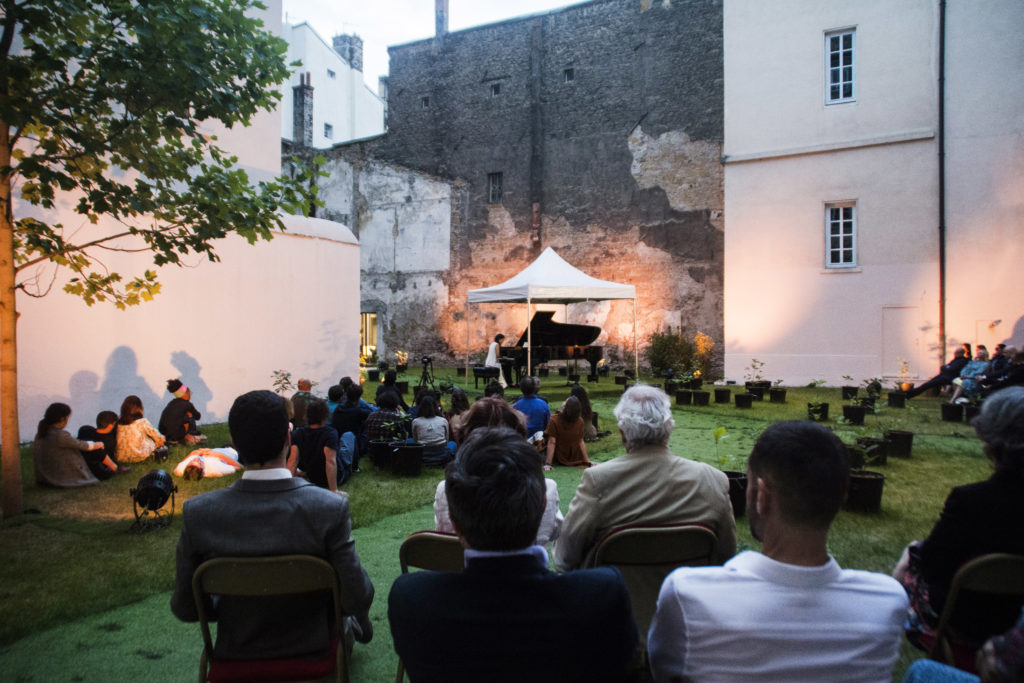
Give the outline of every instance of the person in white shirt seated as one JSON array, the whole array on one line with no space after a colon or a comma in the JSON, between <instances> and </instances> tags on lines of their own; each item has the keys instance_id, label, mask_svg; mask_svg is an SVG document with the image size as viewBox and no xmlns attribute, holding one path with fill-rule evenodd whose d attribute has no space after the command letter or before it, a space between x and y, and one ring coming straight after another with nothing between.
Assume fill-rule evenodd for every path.
<instances>
[{"instance_id":1,"label":"person in white shirt seated","mask_svg":"<svg viewBox=\"0 0 1024 683\"><path fill-rule=\"evenodd\" d=\"M778 422L765 430L755 445L748 462L747 512L753 536L762 542L762 552L744 551L720 567L683 567L672 572L663 583L647 640L651 670L655 681L890 681L899 649L908 601L902 586L888 575L841 568L827 551L828 530L846 495L850 471L843 445L832 432L812 422Z\"/></svg>"}]
</instances>

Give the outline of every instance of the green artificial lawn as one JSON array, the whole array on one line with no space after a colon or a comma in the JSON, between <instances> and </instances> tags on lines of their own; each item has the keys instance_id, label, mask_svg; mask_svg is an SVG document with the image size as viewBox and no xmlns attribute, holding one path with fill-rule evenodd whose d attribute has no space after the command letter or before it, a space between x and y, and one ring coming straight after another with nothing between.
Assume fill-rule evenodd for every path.
<instances>
[{"instance_id":1,"label":"green artificial lawn","mask_svg":"<svg viewBox=\"0 0 1024 683\"><path fill-rule=\"evenodd\" d=\"M137 464L131 472L93 486L63 491L35 486L29 447L23 449L26 514L0 523L0 677L5 681L192 680L196 675L201 639L196 624L180 624L168 611L181 506L186 498L227 485L238 476L192 482L177 480L176 516L169 528L140 534L129 531L134 518L129 490L153 464ZM939 418L939 399L916 398L904 409L881 408L858 428L834 420L842 411L838 388L790 388L786 404L756 403L750 411L724 405L676 407L671 447L675 453L726 469L743 469L752 444L767 425L782 419L805 419L807 401L830 401L832 418L828 423L847 444L859 436L879 436L886 428L915 431L913 457L875 468L887 476L880 514L841 512L830 533L830 550L842 566L889 573L906 542L928 534L951 487L988 477L989 467L971 427L962 423L943 423ZM344 488L349 493L357 548L377 591L371 617L377 633L369 646L358 645L352 662L353 681L393 680L396 664L386 618L386 595L398 571L398 547L409 532L434 526L430 504L442 471L428 468L415 479L375 471L369 460ZM609 377L587 386L602 429L614 429L613 408L622 391ZM566 512L582 471L559 467L547 474L558 481L562 511ZM623 453L617 433L587 446L592 460L601 462ZM569 393L562 377L542 379L542 391L555 410ZM203 425L212 447L229 443L226 425ZM742 517L737 523L741 548L759 549ZM896 679L920 653L904 645ZM164 468L171 470L192 449L176 446ZM725 437L715 442L714 431L724 426ZM366 394L372 397L375 385L367 383Z\"/></svg>"}]
</instances>

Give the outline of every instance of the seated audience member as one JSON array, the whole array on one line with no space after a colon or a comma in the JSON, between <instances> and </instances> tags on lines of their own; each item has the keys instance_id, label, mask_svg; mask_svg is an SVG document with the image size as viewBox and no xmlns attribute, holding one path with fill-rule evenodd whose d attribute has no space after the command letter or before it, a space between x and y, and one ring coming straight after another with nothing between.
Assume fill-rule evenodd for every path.
<instances>
[{"instance_id":1,"label":"seated audience member","mask_svg":"<svg viewBox=\"0 0 1024 683\"><path fill-rule=\"evenodd\" d=\"M451 405L445 416L449 421L453 439L458 432L465 418L464 417L469 408L469 403L467 393L462 389L457 387L452 391L451 398Z\"/></svg>"},{"instance_id":2,"label":"seated audience member","mask_svg":"<svg viewBox=\"0 0 1024 683\"><path fill-rule=\"evenodd\" d=\"M503 427L511 429L525 439L525 423L522 414L514 410L505 402L499 399L484 399L475 403L467 412L468 419L461 439L465 440L472 431L484 427ZM545 478L546 496L546 505L534 544L545 546L557 539L564 521L561 511L557 484L554 480ZM445 481L441 480L436 488L434 504L435 530L455 534L449 515L447 497L445 493Z\"/></svg>"},{"instance_id":3,"label":"seated audience member","mask_svg":"<svg viewBox=\"0 0 1024 683\"><path fill-rule=\"evenodd\" d=\"M65 429L71 414L71 407L63 403L54 403L49 405L39 423L32 448L36 483L59 487L74 487L98 483L99 479L94 476L82 455L82 451L101 452L104 445L98 441L85 441L73 438Z\"/></svg>"},{"instance_id":4,"label":"seated audience member","mask_svg":"<svg viewBox=\"0 0 1024 683\"><path fill-rule=\"evenodd\" d=\"M382 394L390 392L396 396L398 405L406 414L409 410L409 406L405 402L403 397L397 386L397 374L395 370L387 370L385 374L384 381L377 387L375 395L375 401L380 407L380 398Z\"/></svg>"},{"instance_id":5,"label":"seated audience member","mask_svg":"<svg viewBox=\"0 0 1024 683\"><path fill-rule=\"evenodd\" d=\"M966 354L965 348L961 347L956 350L953 359L948 363L940 368L939 374L919 386L914 387L910 391L906 392L906 398L910 399L932 388L937 388L949 385L958 377L962 369L967 365L969 358Z\"/></svg>"},{"instance_id":6,"label":"seated audience member","mask_svg":"<svg viewBox=\"0 0 1024 683\"><path fill-rule=\"evenodd\" d=\"M527 432L528 438L532 438L539 432L544 432L551 415L550 409L546 401L537 395L540 387L539 378L532 376L524 376L519 385L524 396L513 404L514 408L525 415L527 420Z\"/></svg>"},{"instance_id":7,"label":"seated audience member","mask_svg":"<svg viewBox=\"0 0 1024 683\"><path fill-rule=\"evenodd\" d=\"M140 397L133 395L129 395L123 400L117 430L117 455L116 459L118 463L131 463L140 462L150 457L156 450L164 445L166 440L164 436L152 426L144 416L142 403Z\"/></svg>"},{"instance_id":8,"label":"seated audience member","mask_svg":"<svg viewBox=\"0 0 1024 683\"><path fill-rule=\"evenodd\" d=\"M712 560L718 564L733 556L736 550L736 534L726 475L713 467L677 456L667 448L674 422L669 398L662 390L646 385L638 385L625 391L614 412L627 454L586 469L569 508L562 533L555 547L554 562L557 569L565 571L588 565L598 542L610 530L623 525L659 525L692 523L703 524L716 534L719 543Z\"/></svg>"},{"instance_id":9,"label":"seated audience member","mask_svg":"<svg viewBox=\"0 0 1024 683\"><path fill-rule=\"evenodd\" d=\"M1010 364L1003 375L999 378L983 385L982 394L985 396L1008 387L1024 385L1024 352L1019 351L1015 351Z\"/></svg>"},{"instance_id":10,"label":"seated audience member","mask_svg":"<svg viewBox=\"0 0 1024 683\"><path fill-rule=\"evenodd\" d=\"M954 387L949 403L967 403L969 399L978 397L980 393L980 381L989 365L989 359L988 352L985 346L979 344L976 358L967 363L961 371L959 377L953 380Z\"/></svg>"},{"instance_id":11,"label":"seated audience member","mask_svg":"<svg viewBox=\"0 0 1024 683\"><path fill-rule=\"evenodd\" d=\"M423 391L420 397L418 405L418 415L411 423L412 435L415 441L424 445L423 459L425 463L444 466L454 455L456 448L455 442L451 440L449 432L450 428L448 421L441 414L437 401L432 392Z\"/></svg>"},{"instance_id":12,"label":"seated audience member","mask_svg":"<svg viewBox=\"0 0 1024 683\"><path fill-rule=\"evenodd\" d=\"M955 573L968 560L989 553L1024 554L1024 504L1024 405L1024 387L1010 387L997 392L985 400L980 413L972 423L994 468L992 476L984 481L954 488L946 500L941 516L927 538L910 543L893 574L908 590L911 606L907 621L907 637L913 643L924 650L934 639L934 633ZM989 636L1006 630L1016 616L1014 608L999 598L977 595L953 613L951 623L956 641L967 650L976 649Z\"/></svg>"},{"instance_id":13,"label":"seated audience member","mask_svg":"<svg viewBox=\"0 0 1024 683\"><path fill-rule=\"evenodd\" d=\"M995 381L1001 378L1008 370L1011 362L1012 354L1011 350L1007 348L1006 344L1001 343L996 345L994 352L988 367L985 372L985 381Z\"/></svg>"},{"instance_id":14,"label":"seated audience member","mask_svg":"<svg viewBox=\"0 0 1024 683\"><path fill-rule=\"evenodd\" d=\"M343 390L342 404L347 402L348 389L351 385L356 384L351 378L346 376L347 377L342 377L339 383ZM361 398L362 394L362 390L360 393L359 406L368 412L376 411L378 408ZM360 383L360 388L362 388Z\"/></svg>"},{"instance_id":15,"label":"seated audience member","mask_svg":"<svg viewBox=\"0 0 1024 683\"><path fill-rule=\"evenodd\" d=\"M183 443L193 445L206 441L206 437L201 434L197 426L197 420L201 419L201 414L192 403L190 388L177 379L172 379L167 381L167 389L174 397L163 410L158 425L159 432L164 435L169 443Z\"/></svg>"},{"instance_id":16,"label":"seated audience member","mask_svg":"<svg viewBox=\"0 0 1024 683\"><path fill-rule=\"evenodd\" d=\"M295 428L306 426L308 422L306 415L306 407L309 401L313 400L316 397L311 393L312 387L312 382L306 378L300 378L297 383L297 387L298 391L291 397L292 409L292 424Z\"/></svg>"},{"instance_id":17,"label":"seated audience member","mask_svg":"<svg viewBox=\"0 0 1024 683\"><path fill-rule=\"evenodd\" d=\"M356 450L353 456L353 472L359 472L359 459L367 452L367 440L364 427L367 417L373 412L361 397L364 390L360 384L350 383L346 390L345 401L339 404L332 414L331 425L341 437L348 433L352 433L355 438Z\"/></svg>"},{"instance_id":18,"label":"seated audience member","mask_svg":"<svg viewBox=\"0 0 1024 683\"><path fill-rule=\"evenodd\" d=\"M906 595L891 577L867 571L842 569L827 552L828 529L846 496L850 468L842 442L827 429L813 422L779 422L767 428L756 442L748 462L747 512L753 537L762 542L763 553L744 551L720 567L682 567L672 572L663 582L647 641L652 674L655 681L826 681L835 680L889 682L899 649L901 625L907 604Z\"/></svg>"},{"instance_id":19,"label":"seated audience member","mask_svg":"<svg viewBox=\"0 0 1024 683\"><path fill-rule=\"evenodd\" d=\"M367 416L364 423L364 430L367 442L403 440L407 438L409 426L407 415L398 411L398 395L390 391L386 391L378 395L377 402L379 410L372 413Z\"/></svg>"},{"instance_id":20,"label":"seated audience member","mask_svg":"<svg viewBox=\"0 0 1024 683\"><path fill-rule=\"evenodd\" d=\"M368 613L374 594L372 583L361 566L350 531L351 527L347 495L328 492L301 478L292 477L286 466L288 435L287 400L269 391L252 391L237 398L228 413L229 430L245 472L231 486L199 495L185 502L180 539L177 547L175 588L171 598L171 610L181 621L198 621L191 585L194 572L205 560L217 557L249 557L303 554L321 557L333 566L337 574L340 600L346 617L345 630L359 642L369 642L373 635ZM217 630L214 654L223 659L277 658L324 654L329 645L330 602L318 594L278 601L222 596L216 606Z\"/></svg>"},{"instance_id":21,"label":"seated audience member","mask_svg":"<svg viewBox=\"0 0 1024 683\"><path fill-rule=\"evenodd\" d=\"M79 428L78 438L85 441L100 442L103 446L101 450L82 451L82 455L93 474L100 480L104 480L116 473L123 473L130 472L130 466L121 466L117 464L116 459L117 423L118 415L112 411L101 411L96 418L96 426L84 425Z\"/></svg>"},{"instance_id":22,"label":"seated audience member","mask_svg":"<svg viewBox=\"0 0 1024 683\"><path fill-rule=\"evenodd\" d=\"M484 387L484 397L487 398L496 396L500 398L504 398L505 391L505 387L496 381L491 381Z\"/></svg>"},{"instance_id":23,"label":"seated audience member","mask_svg":"<svg viewBox=\"0 0 1024 683\"><path fill-rule=\"evenodd\" d=\"M593 464L589 460L583 436L584 430L584 422L581 416L581 403L576 397L571 396L566 399L560 411L551 417L545 430L547 440L545 470L550 470L554 462L563 465L584 468L589 467Z\"/></svg>"},{"instance_id":24,"label":"seated audience member","mask_svg":"<svg viewBox=\"0 0 1024 683\"><path fill-rule=\"evenodd\" d=\"M598 440L599 436L594 421L594 413L586 389L578 383L573 385L570 391L570 395L574 397L580 402L581 414L584 424L583 439L587 442L592 442Z\"/></svg>"},{"instance_id":25,"label":"seated audience member","mask_svg":"<svg viewBox=\"0 0 1024 683\"><path fill-rule=\"evenodd\" d=\"M326 425L328 417L327 403L322 399L313 399L306 406L308 425L294 430L291 435L290 453L287 462L287 468L295 475L299 471L304 472L309 481L322 488L326 488L333 492L338 492L338 485L346 482L351 475L355 441L354 435L349 431L341 438L334 428Z\"/></svg>"},{"instance_id":26,"label":"seated audience member","mask_svg":"<svg viewBox=\"0 0 1024 683\"><path fill-rule=\"evenodd\" d=\"M978 676L932 660L924 659L915 661L906 672L903 683L977 683L981 680L985 683L1006 683L1024 681L1024 610L1022 610L1017 622L1008 632L990 638L978 652L975 664Z\"/></svg>"},{"instance_id":27,"label":"seated audience member","mask_svg":"<svg viewBox=\"0 0 1024 683\"><path fill-rule=\"evenodd\" d=\"M636 631L631 615L629 598L619 572L613 568L590 569L558 575L549 571L546 550L533 544L545 505L543 474L537 452L512 430L487 428L473 431L446 472L446 493L454 526L465 546L466 567L463 572L414 572L398 576L389 595L388 616L396 650L413 681L516 681L622 681L636 648Z\"/></svg>"},{"instance_id":28,"label":"seated audience member","mask_svg":"<svg viewBox=\"0 0 1024 683\"><path fill-rule=\"evenodd\" d=\"M327 405L329 414L333 414L335 410L344 400L344 389L339 385L333 385L328 390Z\"/></svg>"}]
</instances>

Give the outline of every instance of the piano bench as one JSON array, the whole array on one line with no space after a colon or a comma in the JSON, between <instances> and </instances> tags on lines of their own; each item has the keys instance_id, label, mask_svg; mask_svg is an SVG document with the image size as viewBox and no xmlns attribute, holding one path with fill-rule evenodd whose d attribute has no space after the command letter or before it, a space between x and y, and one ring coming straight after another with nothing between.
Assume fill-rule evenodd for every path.
<instances>
[{"instance_id":1,"label":"piano bench","mask_svg":"<svg viewBox=\"0 0 1024 683\"><path fill-rule=\"evenodd\" d=\"M474 366L473 369L474 383L474 387L478 389L478 383L480 379L485 379L485 384L492 380L497 380L500 372L500 367L478 366Z\"/></svg>"}]
</instances>

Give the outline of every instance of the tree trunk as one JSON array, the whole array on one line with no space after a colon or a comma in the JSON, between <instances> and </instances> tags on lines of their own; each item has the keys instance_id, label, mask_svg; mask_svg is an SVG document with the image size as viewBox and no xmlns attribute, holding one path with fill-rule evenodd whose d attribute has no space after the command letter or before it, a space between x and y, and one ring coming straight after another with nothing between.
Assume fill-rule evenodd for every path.
<instances>
[{"instance_id":1,"label":"tree trunk","mask_svg":"<svg viewBox=\"0 0 1024 683\"><path fill-rule=\"evenodd\" d=\"M0 171L0 409L0 455L2 459L2 510L4 519L21 514L23 506L21 471L17 384L16 313L16 282L10 176ZM0 120L0 169L10 165L9 127L5 121Z\"/></svg>"}]
</instances>

